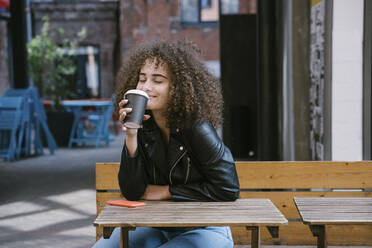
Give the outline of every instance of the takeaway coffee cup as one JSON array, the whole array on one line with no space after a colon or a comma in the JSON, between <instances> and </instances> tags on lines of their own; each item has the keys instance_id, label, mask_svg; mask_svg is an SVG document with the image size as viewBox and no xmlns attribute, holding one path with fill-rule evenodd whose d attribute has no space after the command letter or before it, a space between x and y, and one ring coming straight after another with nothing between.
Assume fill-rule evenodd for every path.
<instances>
[{"instance_id":1,"label":"takeaway coffee cup","mask_svg":"<svg viewBox=\"0 0 372 248\"><path fill-rule=\"evenodd\" d=\"M133 89L135 90L130 90L125 93L123 98L128 100L128 104L124 107L128 108L132 108L132 111L128 114L124 120L124 126L128 128L140 128L142 123L142 121L145 111L148 99L149 99L147 93L141 90Z\"/></svg>"}]
</instances>

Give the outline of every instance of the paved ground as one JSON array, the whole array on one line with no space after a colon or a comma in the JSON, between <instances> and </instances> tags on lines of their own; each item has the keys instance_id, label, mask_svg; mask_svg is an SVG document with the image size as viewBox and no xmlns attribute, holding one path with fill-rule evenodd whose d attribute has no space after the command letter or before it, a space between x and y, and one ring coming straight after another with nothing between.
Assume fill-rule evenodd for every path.
<instances>
[{"instance_id":1,"label":"paved ground","mask_svg":"<svg viewBox=\"0 0 372 248\"><path fill-rule=\"evenodd\" d=\"M97 149L93 146L69 149L63 148L58 149L54 155L50 155L49 150L45 150L47 155L19 160L15 162L6 162L0 161L0 247L9 248L34 247L67 247L74 248L91 247L95 240L95 229L92 224L95 218L96 209L95 196L95 163L119 161L124 135L115 136L115 141L111 143L109 147L102 147Z\"/></svg>"}]
</instances>

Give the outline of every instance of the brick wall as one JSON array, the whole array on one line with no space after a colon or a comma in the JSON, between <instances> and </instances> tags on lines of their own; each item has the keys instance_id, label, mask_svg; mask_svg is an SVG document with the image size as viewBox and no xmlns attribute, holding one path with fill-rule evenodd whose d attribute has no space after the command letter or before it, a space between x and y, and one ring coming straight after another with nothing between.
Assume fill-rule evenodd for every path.
<instances>
[{"instance_id":1,"label":"brick wall","mask_svg":"<svg viewBox=\"0 0 372 248\"><path fill-rule=\"evenodd\" d=\"M203 52L203 58L206 60L219 60L219 35L218 26L202 27L182 27L180 20L179 1L154 0L144 1L136 1L120 0L120 25L121 47L122 60L124 60L128 51L132 46L145 39L163 38L171 41L181 39L185 37L195 42Z\"/></svg>"}]
</instances>

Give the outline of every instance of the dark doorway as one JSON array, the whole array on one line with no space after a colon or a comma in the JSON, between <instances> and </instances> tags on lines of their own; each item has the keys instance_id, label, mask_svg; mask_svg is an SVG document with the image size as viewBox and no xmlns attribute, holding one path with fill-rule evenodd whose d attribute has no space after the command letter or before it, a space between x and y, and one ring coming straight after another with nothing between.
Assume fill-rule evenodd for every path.
<instances>
[{"instance_id":1,"label":"dark doorway","mask_svg":"<svg viewBox=\"0 0 372 248\"><path fill-rule=\"evenodd\" d=\"M282 102L283 54L283 18L282 13L283 1L279 0L274 1L270 0L260 0L257 5L258 21L258 76L259 108L258 112L259 148L259 160L275 161L282 160L282 141L281 137L282 133L282 111L283 107Z\"/></svg>"},{"instance_id":2,"label":"dark doorway","mask_svg":"<svg viewBox=\"0 0 372 248\"><path fill-rule=\"evenodd\" d=\"M224 114L223 137L224 141L231 149L235 159L254 160L258 160L258 131L257 127L258 113L258 99L257 60L257 15L239 14L241 15L221 15L220 20L220 40L221 76L225 105Z\"/></svg>"},{"instance_id":3,"label":"dark doorway","mask_svg":"<svg viewBox=\"0 0 372 248\"><path fill-rule=\"evenodd\" d=\"M257 15L220 15L220 52L222 85L225 103L223 133L224 142L232 151L235 160L261 160L272 161L281 160L281 121L282 69L283 63L282 50L282 30L281 1L262 0L258 2Z\"/></svg>"}]
</instances>

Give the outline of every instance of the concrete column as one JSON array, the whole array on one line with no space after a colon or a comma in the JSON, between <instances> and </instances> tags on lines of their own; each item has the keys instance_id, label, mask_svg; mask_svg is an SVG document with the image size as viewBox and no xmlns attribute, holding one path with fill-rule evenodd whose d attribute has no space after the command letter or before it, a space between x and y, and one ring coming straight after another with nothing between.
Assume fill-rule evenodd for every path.
<instances>
[{"instance_id":1,"label":"concrete column","mask_svg":"<svg viewBox=\"0 0 372 248\"><path fill-rule=\"evenodd\" d=\"M354 0L352 1L344 0L333 1L333 24L332 65L332 160L362 160L362 133L363 71L363 40L364 0Z\"/></svg>"}]
</instances>

